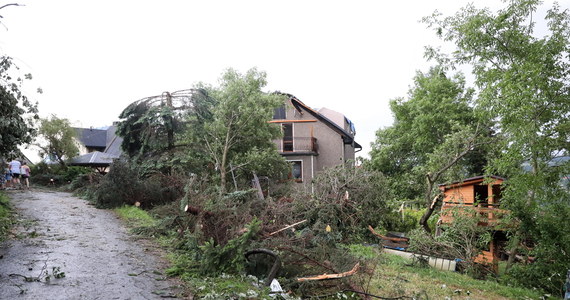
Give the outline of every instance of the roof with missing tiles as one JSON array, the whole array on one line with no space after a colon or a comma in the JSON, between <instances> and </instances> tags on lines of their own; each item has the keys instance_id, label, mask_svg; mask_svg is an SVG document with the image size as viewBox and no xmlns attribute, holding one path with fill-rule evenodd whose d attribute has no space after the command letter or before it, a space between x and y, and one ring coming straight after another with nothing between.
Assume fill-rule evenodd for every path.
<instances>
[{"instance_id":1,"label":"roof with missing tiles","mask_svg":"<svg viewBox=\"0 0 570 300\"><path fill-rule=\"evenodd\" d=\"M315 110L305 104L300 100L293 95L288 93L276 92L276 94L280 94L288 97L292 104L297 110L302 109L308 112L331 128L342 136L345 144L354 144L354 147L362 149L362 146L355 141L353 133L349 132L322 114ZM351 126L354 127L354 126L351 121Z\"/></svg>"}]
</instances>

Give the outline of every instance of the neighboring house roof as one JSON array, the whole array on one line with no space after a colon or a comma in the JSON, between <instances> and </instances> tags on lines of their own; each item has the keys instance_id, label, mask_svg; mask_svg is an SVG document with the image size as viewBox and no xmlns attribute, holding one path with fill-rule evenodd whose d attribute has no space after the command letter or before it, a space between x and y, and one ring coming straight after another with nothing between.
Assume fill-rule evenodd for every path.
<instances>
[{"instance_id":1,"label":"neighboring house roof","mask_svg":"<svg viewBox=\"0 0 570 300\"><path fill-rule=\"evenodd\" d=\"M103 129L83 128L74 128L77 133L77 137L80 142L87 147L100 147L105 148L107 144L107 130Z\"/></svg>"},{"instance_id":2,"label":"neighboring house roof","mask_svg":"<svg viewBox=\"0 0 570 300\"><path fill-rule=\"evenodd\" d=\"M362 146L354 140L354 134L350 133L340 126L322 114L304 104L304 103L294 96L290 94L278 92L276 93L281 94L287 96L291 102L294 107L295 107L299 112L301 108L309 113L319 120L341 135L345 144L353 144L355 148L362 149Z\"/></svg>"},{"instance_id":3,"label":"neighboring house roof","mask_svg":"<svg viewBox=\"0 0 570 300\"><path fill-rule=\"evenodd\" d=\"M120 157L122 153L121 146L123 139L115 134L117 127L113 125L105 129L77 128L78 136L79 141L88 147L95 147L104 148L104 151L95 151L72 158L69 163L71 165L97 167L104 167L108 166L116 159Z\"/></svg>"},{"instance_id":4,"label":"neighboring house roof","mask_svg":"<svg viewBox=\"0 0 570 300\"><path fill-rule=\"evenodd\" d=\"M114 155L98 151L96 151L75 157L70 160L69 165L77 166L100 167L104 167L108 166L112 163L114 158L115 159L119 157Z\"/></svg>"}]
</instances>

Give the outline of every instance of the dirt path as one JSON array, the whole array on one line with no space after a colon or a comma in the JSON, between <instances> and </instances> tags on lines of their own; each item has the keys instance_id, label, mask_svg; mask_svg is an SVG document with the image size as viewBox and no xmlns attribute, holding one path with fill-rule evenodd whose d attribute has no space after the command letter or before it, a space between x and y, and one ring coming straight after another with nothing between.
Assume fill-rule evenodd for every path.
<instances>
[{"instance_id":1,"label":"dirt path","mask_svg":"<svg viewBox=\"0 0 570 300\"><path fill-rule=\"evenodd\" d=\"M146 243L140 243L128 234L121 222L111 211L96 209L83 200L76 198L67 192L33 191L12 191L8 193L18 214L19 224L16 230L16 237L0 245L0 299L162 299L174 296L177 292L175 283L165 279L160 261L152 254L153 248ZM64 278L53 278L62 272L66 273ZM48 272L50 279L46 280L45 272L41 275L43 270Z\"/></svg>"}]
</instances>

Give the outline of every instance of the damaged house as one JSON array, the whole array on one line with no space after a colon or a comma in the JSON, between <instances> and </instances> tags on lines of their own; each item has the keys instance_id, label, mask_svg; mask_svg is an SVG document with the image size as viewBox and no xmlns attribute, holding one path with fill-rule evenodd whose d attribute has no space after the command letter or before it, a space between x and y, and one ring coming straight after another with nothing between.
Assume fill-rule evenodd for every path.
<instances>
[{"instance_id":1,"label":"damaged house","mask_svg":"<svg viewBox=\"0 0 570 300\"><path fill-rule=\"evenodd\" d=\"M363 147L355 141L355 125L341 113L325 108L316 110L309 107L294 96L289 94L283 94L287 97L282 106L276 109L271 123L281 124L284 138L274 141L280 154L292 165L290 177L298 182L310 182L318 172L326 168L354 161L356 152L360 151Z\"/></svg>"}]
</instances>

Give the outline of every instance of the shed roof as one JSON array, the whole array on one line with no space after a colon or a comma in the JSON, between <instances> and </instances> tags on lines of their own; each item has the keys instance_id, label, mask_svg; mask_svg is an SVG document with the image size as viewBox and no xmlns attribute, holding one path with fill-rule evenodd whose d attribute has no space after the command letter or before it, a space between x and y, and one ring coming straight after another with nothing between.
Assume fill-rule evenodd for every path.
<instances>
[{"instance_id":1,"label":"shed roof","mask_svg":"<svg viewBox=\"0 0 570 300\"><path fill-rule=\"evenodd\" d=\"M482 182L486 179L489 178L497 179L498 180L504 181L507 179L502 177L493 175L487 175L489 176L480 175L482 176L478 176L467 178L462 180L449 183L440 184L438 185L440 188L444 187L446 188L470 185Z\"/></svg>"}]
</instances>

